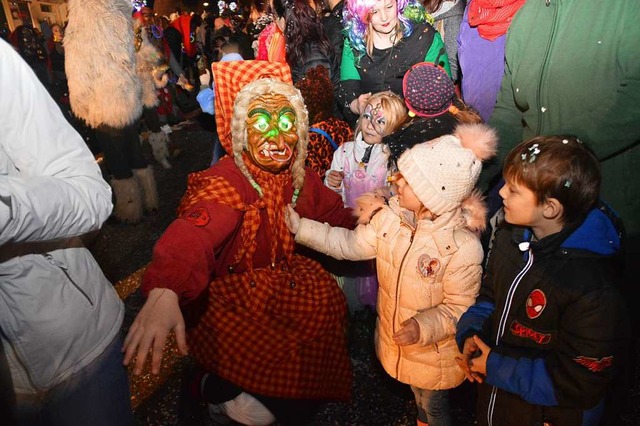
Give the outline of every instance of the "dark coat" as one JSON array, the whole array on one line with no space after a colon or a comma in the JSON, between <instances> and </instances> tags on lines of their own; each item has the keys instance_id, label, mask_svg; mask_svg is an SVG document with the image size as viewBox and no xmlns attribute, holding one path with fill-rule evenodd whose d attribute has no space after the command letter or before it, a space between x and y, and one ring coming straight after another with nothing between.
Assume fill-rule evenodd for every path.
<instances>
[{"instance_id":1,"label":"dark coat","mask_svg":"<svg viewBox=\"0 0 640 426\"><path fill-rule=\"evenodd\" d=\"M531 232L527 229L506 225L497 232L479 299L459 320L456 338L461 349L466 338L476 334L492 348L488 358L486 379L479 389L477 420L482 426L492 415L492 424L525 426L549 422L556 425L579 425L603 399L619 365L620 350L628 332L624 304L615 287L616 255L620 245L619 235L608 211L604 208L593 210L580 225L566 228L537 242L531 240Z\"/></svg>"}]
</instances>

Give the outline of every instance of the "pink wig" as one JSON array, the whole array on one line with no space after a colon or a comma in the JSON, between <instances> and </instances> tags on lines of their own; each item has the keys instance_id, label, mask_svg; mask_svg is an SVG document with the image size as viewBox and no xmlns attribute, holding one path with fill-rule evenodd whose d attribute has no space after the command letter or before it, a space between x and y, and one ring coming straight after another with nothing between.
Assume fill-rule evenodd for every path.
<instances>
[{"instance_id":1,"label":"pink wig","mask_svg":"<svg viewBox=\"0 0 640 426\"><path fill-rule=\"evenodd\" d=\"M359 53L355 57L362 57L366 52L366 38L371 12L375 5L377 0L346 0L343 13L343 24L352 47ZM407 37L411 34L413 27L410 18L404 16L405 9L408 6L422 7L418 0L397 0L398 17L403 28L403 36Z\"/></svg>"}]
</instances>

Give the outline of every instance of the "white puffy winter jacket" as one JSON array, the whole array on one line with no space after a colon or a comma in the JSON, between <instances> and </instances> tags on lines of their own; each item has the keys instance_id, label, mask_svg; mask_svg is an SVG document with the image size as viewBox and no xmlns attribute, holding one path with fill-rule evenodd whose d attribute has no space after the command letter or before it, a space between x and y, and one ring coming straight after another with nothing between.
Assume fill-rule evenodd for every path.
<instances>
[{"instance_id":1,"label":"white puffy winter jacket","mask_svg":"<svg viewBox=\"0 0 640 426\"><path fill-rule=\"evenodd\" d=\"M31 69L8 44L0 40L0 171L0 340L8 360L15 391L19 393L31 393L50 388L84 367L99 355L119 332L124 313L124 307L113 287L102 273L96 261L77 236L100 228L112 210L111 192L83 139L69 124Z\"/></svg>"}]
</instances>

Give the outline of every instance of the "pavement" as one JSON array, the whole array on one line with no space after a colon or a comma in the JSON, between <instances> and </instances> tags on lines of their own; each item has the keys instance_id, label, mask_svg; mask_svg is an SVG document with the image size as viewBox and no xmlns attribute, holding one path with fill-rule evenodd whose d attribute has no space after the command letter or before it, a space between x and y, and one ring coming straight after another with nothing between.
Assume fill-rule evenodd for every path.
<instances>
[{"instance_id":1,"label":"pavement","mask_svg":"<svg viewBox=\"0 0 640 426\"><path fill-rule=\"evenodd\" d=\"M180 149L180 154L170 160L172 167L166 170L153 160L149 146L144 144L144 152L155 171L160 198L159 211L152 216L147 216L137 225L120 224L109 220L89 247L106 275L114 284L125 303L126 313L122 333L126 331L144 302L138 287L142 272L150 260L154 244L175 217L176 208L186 188L187 174L207 168L211 160L214 134L195 120L170 134L174 148ZM390 378L383 370L376 358L373 345L374 313L354 316L349 323L348 332L349 351L354 369L353 399L348 403L327 403L314 418L311 425L368 425L400 426L416 424L414 398L409 388ZM180 391L185 373L193 364L191 358L178 356L173 344L165 350L164 364L158 377L148 374L138 377L130 376L135 419L137 425L206 425L223 424L219 418L214 421L208 418L206 406L198 404L181 404ZM640 425L640 378L637 370L630 369L618 382L612 404L604 424L625 426ZM474 424L473 408L474 386L466 383L451 392L451 401L454 426L470 426ZM640 345L636 337L630 353L633 360L640 360Z\"/></svg>"}]
</instances>

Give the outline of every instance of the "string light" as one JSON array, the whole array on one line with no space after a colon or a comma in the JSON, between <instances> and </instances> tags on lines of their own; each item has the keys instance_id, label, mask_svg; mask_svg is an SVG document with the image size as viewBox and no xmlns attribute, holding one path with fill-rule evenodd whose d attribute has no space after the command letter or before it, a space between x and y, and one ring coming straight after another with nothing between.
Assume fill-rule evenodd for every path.
<instances>
[{"instance_id":1,"label":"string light","mask_svg":"<svg viewBox=\"0 0 640 426\"><path fill-rule=\"evenodd\" d=\"M145 0L132 0L132 4L135 10L138 11L142 8L147 6L147 1Z\"/></svg>"}]
</instances>

